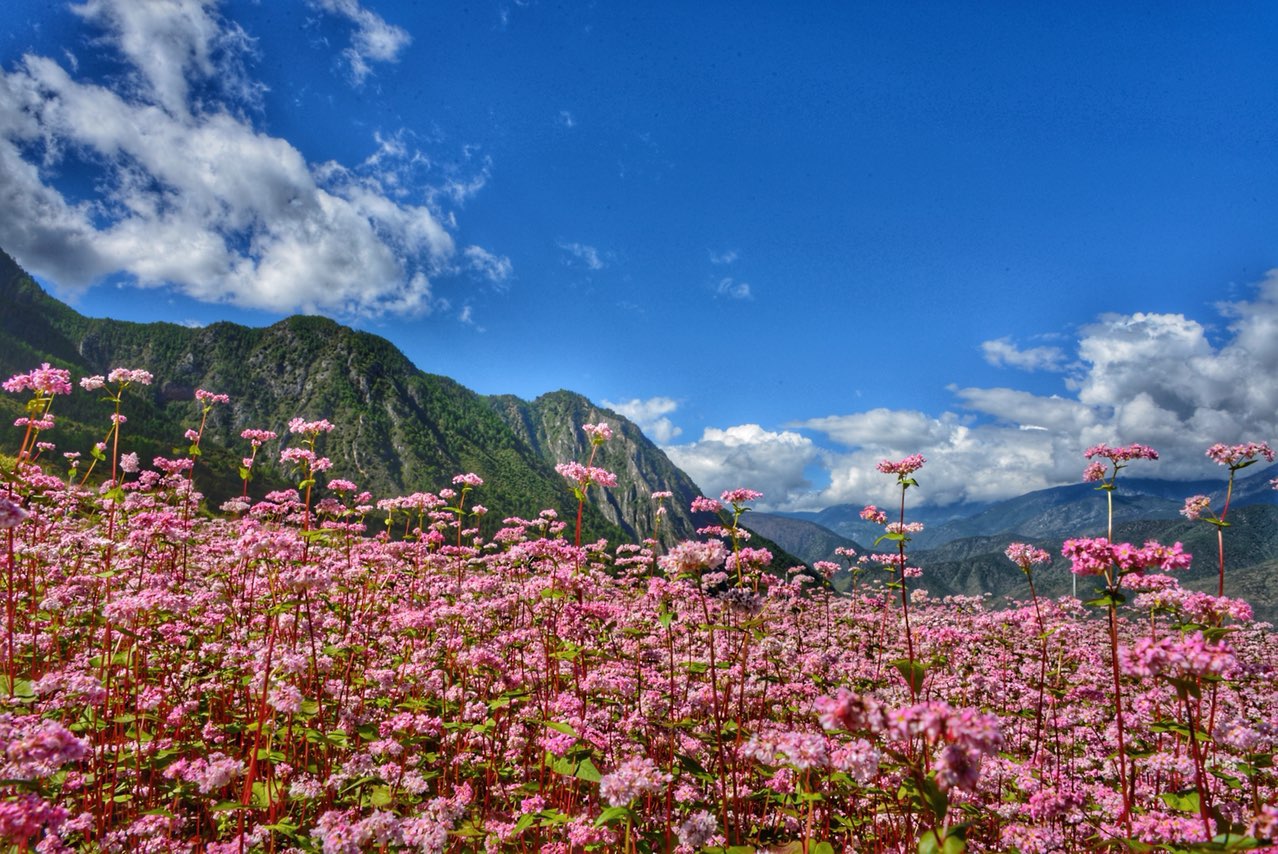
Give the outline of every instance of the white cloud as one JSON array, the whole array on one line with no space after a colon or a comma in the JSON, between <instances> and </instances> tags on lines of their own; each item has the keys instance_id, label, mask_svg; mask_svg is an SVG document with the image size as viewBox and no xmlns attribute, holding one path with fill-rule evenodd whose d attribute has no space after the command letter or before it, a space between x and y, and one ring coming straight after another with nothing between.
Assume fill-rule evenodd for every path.
<instances>
[{"instance_id":1,"label":"white cloud","mask_svg":"<svg viewBox=\"0 0 1278 854\"><path fill-rule=\"evenodd\" d=\"M560 241L557 246L566 253L565 263L571 266L582 266L592 271L602 270L606 266L599 250L592 246L577 242Z\"/></svg>"},{"instance_id":2,"label":"white cloud","mask_svg":"<svg viewBox=\"0 0 1278 854\"><path fill-rule=\"evenodd\" d=\"M343 50L342 54L350 69L352 80L358 86L373 72L369 61L386 62L398 62L401 53L411 42L411 36L403 28L390 24L374 12L362 7L357 0L310 0L311 6L346 19L355 26L351 46Z\"/></svg>"},{"instance_id":3,"label":"white cloud","mask_svg":"<svg viewBox=\"0 0 1278 854\"><path fill-rule=\"evenodd\" d=\"M576 127L576 121L574 116L570 111L562 110L559 113L558 120L559 124L566 128L570 129Z\"/></svg>"},{"instance_id":4,"label":"white cloud","mask_svg":"<svg viewBox=\"0 0 1278 854\"><path fill-rule=\"evenodd\" d=\"M509 258L502 256L497 256L481 247L472 245L465 248L463 254L471 269L495 283L503 282L510 277L513 271L513 265Z\"/></svg>"},{"instance_id":5,"label":"white cloud","mask_svg":"<svg viewBox=\"0 0 1278 854\"><path fill-rule=\"evenodd\" d=\"M644 400L636 398L624 402L603 401L603 405L634 422L653 441L659 444L667 443L681 434L682 430L674 424L668 416L677 410L679 404L671 398L658 396Z\"/></svg>"},{"instance_id":6,"label":"white cloud","mask_svg":"<svg viewBox=\"0 0 1278 854\"><path fill-rule=\"evenodd\" d=\"M824 453L809 439L793 431L770 432L756 424L744 424L725 429L707 428L699 441L663 448L670 459L690 476L707 495L716 497L724 490L745 486L765 494L758 506L762 509L790 506L809 496L812 485L804 473L805 468L821 459Z\"/></svg>"},{"instance_id":7,"label":"white cloud","mask_svg":"<svg viewBox=\"0 0 1278 854\"><path fill-rule=\"evenodd\" d=\"M735 280L730 277L725 277L720 279L716 286L715 290L717 295L733 299L742 300L749 300L753 298L750 283Z\"/></svg>"},{"instance_id":8,"label":"white cloud","mask_svg":"<svg viewBox=\"0 0 1278 854\"><path fill-rule=\"evenodd\" d=\"M739 255L737 251L732 249L728 249L721 252L717 252L712 249L709 253L709 258L711 263L717 265L725 265L732 264L738 259Z\"/></svg>"},{"instance_id":9,"label":"white cloud","mask_svg":"<svg viewBox=\"0 0 1278 854\"><path fill-rule=\"evenodd\" d=\"M261 132L241 113L251 82L218 89L215 82L236 77L244 34L216 16L212 2L93 0L74 9L106 34L97 44L115 50L133 73L107 85L77 80L52 59L29 54L0 74L0 204L15 214L0 219L0 243L24 266L61 288L82 288L121 272L143 287L170 286L197 299L281 312L324 312L347 316L429 312L440 305L430 279L458 269L451 217L434 205L430 188L413 187L412 170L421 164L399 136L377 137L377 152L353 168L333 162L311 164L289 141ZM91 199L69 197L58 188L62 171L91 171L98 196ZM465 263L499 276L507 261L474 246L463 251ZM414 192L428 201L412 203Z\"/></svg>"},{"instance_id":10,"label":"white cloud","mask_svg":"<svg viewBox=\"0 0 1278 854\"><path fill-rule=\"evenodd\" d=\"M1205 457L1205 449L1215 442L1278 442L1278 271L1271 271L1258 286L1254 299L1219 306L1228 326L1219 343L1213 344L1205 324L1178 314L1105 315L1080 330L1077 363L1070 366L1064 394L1044 395L1011 388L951 387L959 406L938 415L887 408L809 419L788 426L821 433L844 451L797 453L800 433L774 434L754 425L707 431L701 442L666 449L668 454L706 487L732 483L758 473L782 486L770 496L776 505L800 508L844 503L883 502L897 496L891 478L875 471L876 462L920 452L929 460L918 476L921 487L909 500L931 504L994 500L1080 480L1085 448L1101 442L1117 445L1140 442L1160 450L1160 461L1132 464L1131 476L1174 478L1224 477L1224 472ZM825 466L830 482L813 492L800 487L803 469L815 462ZM789 445L773 441L772 436L793 436Z\"/></svg>"},{"instance_id":11,"label":"white cloud","mask_svg":"<svg viewBox=\"0 0 1278 854\"><path fill-rule=\"evenodd\" d=\"M988 363L997 367L1006 366L1028 371L1059 371L1065 367L1066 355L1059 347L1037 347L1021 350L1008 337L982 342L981 347L985 359Z\"/></svg>"}]
</instances>

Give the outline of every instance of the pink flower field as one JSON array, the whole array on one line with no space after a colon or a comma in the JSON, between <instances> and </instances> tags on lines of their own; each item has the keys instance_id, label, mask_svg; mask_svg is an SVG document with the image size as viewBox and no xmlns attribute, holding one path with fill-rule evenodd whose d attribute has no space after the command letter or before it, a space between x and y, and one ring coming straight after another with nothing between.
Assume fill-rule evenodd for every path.
<instances>
[{"instance_id":1,"label":"pink flower field","mask_svg":"<svg viewBox=\"0 0 1278 854\"><path fill-rule=\"evenodd\" d=\"M0 836L11 851L945 852L1224 851L1277 850L1278 637L1239 600L1180 589L1174 573L1188 562L1179 545L1076 539L1063 545L1076 573L1100 577L1107 593L1091 603L1037 598L1033 572L1051 555L1025 544L1008 549L1008 571L1026 576L1024 601L995 610L985 598L933 599L910 586L908 499L927 474L922 455L879 464L900 487L901 506L864 513L884 526L876 554L790 570L750 543L741 518L760 494L743 488L697 502L722 518L700 538L664 550L656 537L637 543L580 542L580 528L545 511L499 521L483 511L483 479L468 472L433 494L371 497L321 456L329 422L294 420L287 436L245 431L244 497L210 510L193 486L205 416L226 397L201 391L193 405L188 454L145 462L129 454L120 392L151 375L122 369L85 386L115 402L104 440L68 474L48 436L55 397L73 391L67 372L46 366L5 382L5 390L30 397L21 446L0 490L5 615L0 704ZM1150 465L1157 452L1139 445L1089 450L1088 476L1111 498L1127 464ZM251 475L260 453L278 455L297 471L297 488L255 497ZM565 488L583 502L617 480L590 461L564 461ZM1273 452L1253 444L1212 450L1230 473ZM1198 501L1190 508L1228 537L1225 520ZM592 449L612 436L603 424L586 426ZM827 579L852 571L851 590L836 594Z\"/></svg>"}]
</instances>

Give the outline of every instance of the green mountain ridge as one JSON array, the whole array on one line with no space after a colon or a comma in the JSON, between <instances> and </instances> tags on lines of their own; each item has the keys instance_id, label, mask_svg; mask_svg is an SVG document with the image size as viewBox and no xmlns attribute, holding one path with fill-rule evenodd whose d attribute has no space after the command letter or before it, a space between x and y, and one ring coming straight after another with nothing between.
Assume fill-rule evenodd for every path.
<instances>
[{"instance_id":1,"label":"green mountain ridge","mask_svg":"<svg viewBox=\"0 0 1278 854\"><path fill-rule=\"evenodd\" d=\"M126 391L121 450L167 456L200 417L193 395L197 387L231 396L230 405L214 407L204 434L196 482L214 504L241 491L237 462L249 449L239 432L249 428L274 430L285 444L288 420L328 418L337 427L321 441L320 452L333 460L332 476L348 478L379 497L442 489L456 474L474 471L486 480L471 500L490 507L490 519L531 515L552 507L565 519L576 514L576 500L553 464L581 457L586 451L578 420L554 424L554 416L608 421L619 434L602 449L601 465L624 463L616 490L591 488L584 518L585 536L618 542L653 532L652 491L672 491L662 537L672 542L695 533L686 509L697 487L626 419L565 391L527 403L511 398L485 398L449 378L420 371L389 341L321 317L294 316L262 329L223 322L196 329L168 323L143 324L86 317L47 294L9 257L0 251L0 295L6 306L0 325L0 372L9 377L47 362L71 370L74 379L124 366L152 371L155 383ZM62 450L85 451L105 435L110 409L95 395L78 390L53 404L58 426L45 436ZM288 484L292 475L275 462L280 445L263 449L252 486L253 495ZM18 417L25 402L19 395L0 395L0 412ZM535 428L533 437L514 428L507 416L518 412ZM21 433L13 429L0 436L0 449L14 451Z\"/></svg>"}]
</instances>

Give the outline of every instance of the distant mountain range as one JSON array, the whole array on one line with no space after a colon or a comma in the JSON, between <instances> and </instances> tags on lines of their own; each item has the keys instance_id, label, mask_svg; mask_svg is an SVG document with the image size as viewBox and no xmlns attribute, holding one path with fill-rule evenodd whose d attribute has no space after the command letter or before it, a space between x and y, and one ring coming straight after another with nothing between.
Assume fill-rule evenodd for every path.
<instances>
[{"instance_id":1,"label":"distant mountain range","mask_svg":"<svg viewBox=\"0 0 1278 854\"><path fill-rule=\"evenodd\" d=\"M1029 542L1054 554L1054 563L1035 572L1039 593L1051 596L1072 593L1074 580L1060 551L1065 538L1105 535L1108 513L1104 495L1091 484L1081 483L1033 492L997 503L911 509L907 506L907 521L923 521L927 527L910 541L911 563L924 569L923 585L934 595L982 595L1023 598L1029 593L1023 576L1002 553L1010 542ZM1177 481L1119 477L1114 498L1115 541L1142 543L1150 538L1168 544L1179 541L1194 555L1193 565L1181 578L1187 586L1215 593L1218 574L1216 529L1206 522L1185 520L1180 513L1186 497L1199 494L1211 495L1216 511L1222 507L1226 483L1223 470L1219 480ZM1261 619L1278 622L1278 494L1269 485L1278 467L1255 467L1236 480L1225 536L1226 595L1248 598ZM860 555L870 551L891 551L884 545L871 547L883 528L859 519L860 506L842 505L814 513L752 514L749 520L754 528L808 562L834 559L835 547L853 547ZM1090 588L1080 583L1080 595Z\"/></svg>"}]
</instances>

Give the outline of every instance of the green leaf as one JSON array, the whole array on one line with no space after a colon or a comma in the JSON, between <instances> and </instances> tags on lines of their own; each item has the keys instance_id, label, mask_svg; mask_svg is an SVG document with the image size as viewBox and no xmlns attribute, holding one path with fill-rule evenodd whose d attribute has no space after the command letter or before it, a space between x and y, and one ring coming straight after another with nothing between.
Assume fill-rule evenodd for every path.
<instances>
[{"instance_id":1,"label":"green leaf","mask_svg":"<svg viewBox=\"0 0 1278 854\"><path fill-rule=\"evenodd\" d=\"M1101 596L1083 603L1087 606L1092 607L1116 607L1125 604L1126 598L1123 594L1116 592L1107 592Z\"/></svg>"},{"instance_id":2,"label":"green leaf","mask_svg":"<svg viewBox=\"0 0 1278 854\"><path fill-rule=\"evenodd\" d=\"M595 821L595 827L602 827L607 825L621 822L622 820L633 821L636 817L634 812L627 806L613 806L603 810Z\"/></svg>"},{"instance_id":3,"label":"green leaf","mask_svg":"<svg viewBox=\"0 0 1278 854\"><path fill-rule=\"evenodd\" d=\"M926 666L916 661L912 662L908 659L896 659L891 662L912 689L915 694L920 692L927 673Z\"/></svg>"},{"instance_id":4,"label":"green leaf","mask_svg":"<svg viewBox=\"0 0 1278 854\"><path fill-rule=\"evenodd\" d=\"M1162 793L1160 797L1169 808L1189 813L1198 813L1200 808L1200 800L1199 793L1195 790L1189 790L1184 792L1176 793L1170 792Z\"/></svg>"}]
</instances>

